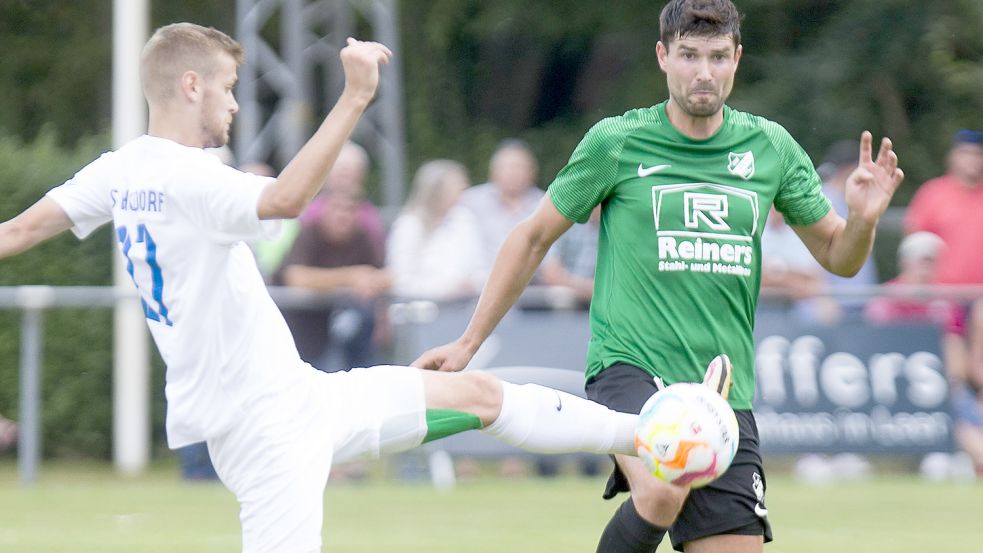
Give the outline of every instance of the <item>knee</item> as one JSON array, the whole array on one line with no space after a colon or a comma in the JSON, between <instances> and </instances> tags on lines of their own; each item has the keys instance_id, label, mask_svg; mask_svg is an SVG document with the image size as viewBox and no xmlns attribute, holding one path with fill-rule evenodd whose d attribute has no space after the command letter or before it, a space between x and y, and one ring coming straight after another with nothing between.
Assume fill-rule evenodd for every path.
<instances>
[{"instance_id":1,"label":"knee","mask_svg":"<svg viewBox=\"0 0 983 553\"><path fill-rule=\"evenodd\" d=\"M640 516L652 523L664 527L669 527L678 515L688 494L688 488L683 488L665 483L652 476L648 476L644 478L636 478L631 484L631 493L633 502Z\"/></svg>"},{"instance_id":2,"label":"knee","mask_svg":"<svg viewBox=\"0 0 983 553\"><path fill-rule=\"evenodd\" d=\"M469 371L460 374L467 392L462 396L467 398L469 406L467 410L477 415L485 425L489 424L497 418L500 412L502 403L502 383L498 378L488 373L480 371Z\"/></svg>"}]
</instances>

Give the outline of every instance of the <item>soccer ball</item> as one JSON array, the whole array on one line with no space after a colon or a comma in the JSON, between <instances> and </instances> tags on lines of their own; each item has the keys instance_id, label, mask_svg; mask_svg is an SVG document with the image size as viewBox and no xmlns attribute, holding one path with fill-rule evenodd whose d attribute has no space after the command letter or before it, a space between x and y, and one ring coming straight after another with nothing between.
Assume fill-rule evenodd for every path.
<instances>
[{"instance_id":1,"label":"soccer ball","mask_svg":"<svg viewBox=\"0 0 983 553\"><path fill-rule=\"evenodd\" d=\"M735 414L725 399L705 385L694 383L676 383L657 392L645 403L640 413L634 442L639 456L653 475L667 482L682 485L689 484L694 488L705 486L723 474L731 464L738 447L739 435L738 423Z\"/></svg>"}]
</instances>

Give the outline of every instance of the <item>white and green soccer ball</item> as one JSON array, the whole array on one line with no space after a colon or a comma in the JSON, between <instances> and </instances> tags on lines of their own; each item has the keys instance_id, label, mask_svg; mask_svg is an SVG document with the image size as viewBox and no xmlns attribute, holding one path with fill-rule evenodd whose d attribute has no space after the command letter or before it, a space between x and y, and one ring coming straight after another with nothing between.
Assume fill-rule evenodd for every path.
<instances>
[{"instance_id":1,"label":"white and green soccer ball","mask_svg":"<svg viewBox=\"0 0 983 553\"><path fill-rule=\"evenodd\" d=\"M694 383L677 383L658 391L647 401L640 412L635 441L639 456L653 475L667 482L681 485L689 484L694 488L705 486L723 474L730 465L737 451L739 436L738 422L732 408L720 395L705 385Z\"/></svg>"}]
</instances>

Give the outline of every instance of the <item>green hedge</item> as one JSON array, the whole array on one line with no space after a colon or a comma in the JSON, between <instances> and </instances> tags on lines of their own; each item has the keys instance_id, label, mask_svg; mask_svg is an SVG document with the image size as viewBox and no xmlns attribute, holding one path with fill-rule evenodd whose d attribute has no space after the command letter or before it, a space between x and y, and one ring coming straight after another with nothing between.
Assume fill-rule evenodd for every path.
<instances>
[{"instance_id":1,"label":"green hedge","mask_svg":"<svg viewBox=\"0 0 983 553\"><path fill-rule=\"evenodd\" d=\"M45 456L108 458L111 450L112 422L112 311L106 308L53 310L46 312L44 330L42 413ZM7 220L33 204L49 189L63 182L109 146L107 137L101 136L83 140L74 149L60 146L53 132L43 131L33 142L25 143L15 138L0 136L0 194L4 199L0 206L0 220ZM35 284L60 285L107 285L112 283L112 249L111 234L107 226L80 243L71 233L67 233L18 256L0 261L0 286ZM20 311L3 309L0 313L0 412L11 418L18 418L19 399ZM155 401L153 428L162 428L163 401ZM162 398L159 362L155 368L153 398Z\"/></svg>"}]
</instances>

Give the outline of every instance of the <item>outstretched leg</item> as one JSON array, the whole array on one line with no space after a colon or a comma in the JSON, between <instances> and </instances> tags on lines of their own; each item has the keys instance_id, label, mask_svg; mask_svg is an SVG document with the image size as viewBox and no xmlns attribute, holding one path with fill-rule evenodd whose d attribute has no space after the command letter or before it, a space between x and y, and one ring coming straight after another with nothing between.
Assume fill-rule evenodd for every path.
<instances>
[{"instance_id":1,"label":"outstretched leg","mask_svg":"<svg viewBox=\"0 0 983 553\"><path fill-rule=\"evenodd\" d=\"M614 411L591 401L554 389L534 384L517 385L502 381L490 374L478 371L451 373L422 371L427 413L442 413L441 424L428 429L425 441L480 426L483 431L509 444L531 451L545 453L586 452L635 455L634 434L637 416ZM448 423L455 419L454 413L460 413L456 418L459 429Z\"/></svg>"}]
</instances>

